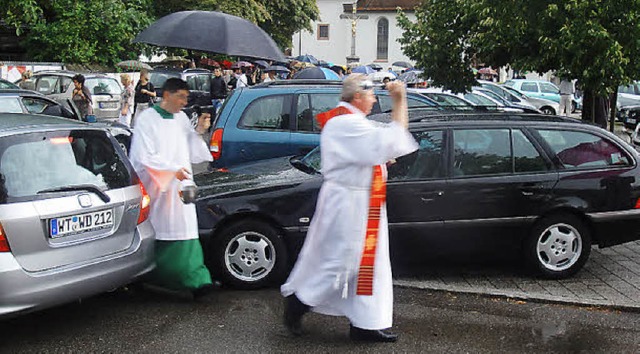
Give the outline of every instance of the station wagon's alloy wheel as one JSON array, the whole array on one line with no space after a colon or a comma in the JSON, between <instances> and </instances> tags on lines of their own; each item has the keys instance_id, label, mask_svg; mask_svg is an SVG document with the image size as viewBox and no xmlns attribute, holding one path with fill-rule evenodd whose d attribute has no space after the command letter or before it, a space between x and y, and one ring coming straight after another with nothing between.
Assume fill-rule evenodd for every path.
<instances>
[{"instance_id":1,"label":"station wagon's alloy wheel","mask_svg":"<svg viewBox=\"0 0 640 354\"><path fill-rule=\"evenodd\" d=\"M251 220L234 224L224 230L215 244L213 252L216 265L213 276L220 276L224 283L240 288L248 289L259 288L282 279L286 268L287 259L286 248L281 237L274 228L265 223Z\"/></svg>"},{"instance_id":2,"label":"station wagon's alloy wheel","mask_svg":"<svg viewBox=\"0 0 640 354\"><path fill-rule=\"evenodd\" d=\"M530 267L539 274L546 278L559 279L568 277L574 274L582 268L590 254L591 240L588 230L578 218L572 215L563 214L547 217L541 220L533 227L531 235L525 248L525 257Z\"/></svg>"}]
</instances>

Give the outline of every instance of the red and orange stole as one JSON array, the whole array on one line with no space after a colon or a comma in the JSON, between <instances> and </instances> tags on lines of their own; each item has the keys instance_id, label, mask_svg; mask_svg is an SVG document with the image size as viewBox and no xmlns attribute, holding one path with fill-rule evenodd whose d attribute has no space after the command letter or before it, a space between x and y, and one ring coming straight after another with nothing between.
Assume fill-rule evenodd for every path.
<instances>
[{"instance_id":1,"label":"red and orange stole","mask_svg":"<svg viewBox=\"0 0 640 354\"><path fill-rule=\"evenodd\" d=\"M370 194L367 227L363 252L358 273L356 295L373 295L373 286L375 259L380 220L381 210L382 206L386 199L386 182L384 181L381 164L373 167L373 173ZM321 128L333 117L345 114L350 114L354 113L345 106L339 106L331 110L316 115L316 118Z\"/></svg>"}]
</instances>

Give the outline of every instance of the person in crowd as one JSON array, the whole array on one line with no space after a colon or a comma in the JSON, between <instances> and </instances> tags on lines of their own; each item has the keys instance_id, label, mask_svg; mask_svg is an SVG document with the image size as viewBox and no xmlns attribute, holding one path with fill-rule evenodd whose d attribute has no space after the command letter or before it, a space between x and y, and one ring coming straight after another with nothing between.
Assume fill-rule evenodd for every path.
<instances>
[{"instance_id":1,"label":"person in crowd","mask_svg":"<svg viewBox=\"0 0 640 354\"><path fill-rule=\"evenodd\" d=\"M373 83L362 74L352 74L344 80L340 102L337 107L316 117L321 127L320 145L323 180L313 218L297 261L286 283L281 286L281 292L285 298L284 323L291 333L299 336L302 332L302 317L309 310L324 314L347 317L351 323L350 336L353 340L395 342L398 336L388 330L392 325L393 298L392 279L388 245L388 230L385 201L386 195L386 162L417 150L418 146L408 130L408 114L405 88L401 82L390 82L388 89L393 102L392 123L378 124L366 119L376 99L373 90Z\"/></svg>"},{"instance_id":2,"label":"person in crowd","mask_svg":"<svg viewBox=\"0 0 640 354\"><path fill-rule=\"evenodd\" d=\"M72 93L72 100L79 111L84 120L88 121L92 121L95 119L93 111L92 102L92 97L89 89L84 85L85 78L82 74L78 74L72 77L72 81L74 85L74 89Z\"/></svg>"},{"instance_id":3,"label":"person in crowd","mask_svg":"<svg viewBox=\"0 0 640 354\"><path fill-rule=\"evenodd\" d=\"M558 115L563 115L570 116L572 108L572 101L573 95L575 91L573 83L571 80L563 77L561 81L559 86L560 94L560 100L559 111Z\"/></svg>"},{"instance_id":4,"label":"person in crowd","mask_svg":"<svg viewBox=\"0 0 640 354\"><path fill-rule=\"evenodd\" d=\"M151 199L149 219L156 232L156 267L149 280L152 285L179 292L189 291L196 300L214 289L210 274L204 264L202 247L199 240L195 204L183 202L179 195L180 186L192 179L192 163L198 163L212 160L208 147L203 138L211 124L209 113L201 113L195 130L191 125L189 118L182 110L187 103L189 92L186 82L177 78L169 78L163 86L162 101L139 114L136 126L136 131L132 139L130 159Z\"/></svg>"},{"instance_id":5,"label":"person in crowd","mask_svg":"<svg viewBox=\"0 0 640 354\"><path fill-rule=\"evenodd\" d=\"M236 83L235 88L240 88L249 86L248 85L248 80L246 74L246 70L243 66L242 68L236 68L235 71L234 75L236 79Z\"/></svg>"},{"instance_id":6,"label":"person in crowd","mask_svg":"<svg viewBox=\"0 0 640 354\"><path fill-rule=\"evenodd\" d=\"M262 83L273 81L269 76L269 73L264 71L263 71L261 75L261 82L264 82Z\"/></svg>"},{"instance_id":7,"label":"person in crowd","mask_svg":"<svg viewBox=\"0 0 640 354\"><path fill-rule=\"evenodd\" d=\"M149 72L143 69L140 73L140 77L138 82L135 87L134 106L134 117L131 125L134 126L136 121L139 114L147 108L153 105L154 99L156 96L154 85L149 81Z\"/></svg>"},{"instance_id":8,"label":"person in crowd","mask_svg":"<svg viewBox=\"0 0 640 354\"><path fill-rule=\"evenodd\" d=\"M18 84L19 87L23 89L31 90L35 89L33 84L30 80L32 76L32 72L29 70L25 70L21 75L21 79L19 83Z\"/></svg>"},{"instance_id":9,"label":"person in crowd","mask_svg":"<svg viewBox=\"0 0 640 354\"><path fill-rule=\"evenodd\" d=\"M119 122L129 127L131 123L133 111L134 103L134 90L131 77L127 74L121 74L120 76L121 82L124 88L122 92L120 103L120 109Z\"/></svg>"},{"instance_id":10,"label":"person in crowd","mask_svg":"<svg viewBox=\"0 0 640 354\"><path fill-rule=\"evenodd\" d=\"M212 104L214 108L214 112L218 112L227 96L228 92L227 88L227 84L224 80L222 76L222 72L220 67L214 67L214 77L211 82L210 88L210 92L212 100Z\"/></svg>"}]
</instances>

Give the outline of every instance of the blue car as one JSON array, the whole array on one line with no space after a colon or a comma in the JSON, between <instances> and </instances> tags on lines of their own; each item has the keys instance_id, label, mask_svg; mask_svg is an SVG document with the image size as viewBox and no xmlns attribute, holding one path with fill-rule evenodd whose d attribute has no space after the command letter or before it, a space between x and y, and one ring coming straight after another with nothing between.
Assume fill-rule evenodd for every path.
<instances>
[{"instance_id":1,"label":"blue car","mask_svg":"<svg viewBox=\"0 0 640 354\"><path fill-rule=\"evenodd\" d=\"M213 159L212 168L223 168L247 162L283 156L304 154L310 151L319 144L319 127L314 119L315 115L333 108L339 103L342 86L341 81L313 80L289 80L271 82L246 88L237 89L228 97L212 125L212 131L209 145ZM377 88L375 92L377 100L370 114L390 111L392 107L391 98L383 88ZM415 93L407 93L408 107L428 107L432 109L441 109L438 104L428 98Z\"/></svg>"}]
</instances>

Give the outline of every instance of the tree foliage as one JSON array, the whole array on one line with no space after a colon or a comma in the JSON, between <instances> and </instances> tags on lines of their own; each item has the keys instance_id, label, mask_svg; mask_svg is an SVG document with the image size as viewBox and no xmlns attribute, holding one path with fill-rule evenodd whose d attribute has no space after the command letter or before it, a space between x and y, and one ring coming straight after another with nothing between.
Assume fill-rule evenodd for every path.
<instances>
[{"instance_id":1,"label":"tree foliage","mask_svg":"<svg viewBox=\"0 0 640 354\"><path fill-rule=\"evenodd\" d=\"M600 95L610 94L620 84L639 78L640 62L640 4L637 0L424 0L416 9L416 21L410 21L403 12L399 12L399 23L404 32L400 40L406 54L425 70L435 83L458 91L468 89L473 83L471 64L475 61L496 67L507 65L520 70L543 72L552 70L580 81L584 87Z\"/></svg>"},{"instance_id":2,"label":"tree foliage","mask_svg":"<svg viewBox=\"0 0 640 354\"><path fill-rule=\"evenodd\" d=\"M130 44L136 33L151 23L146 11L151 0L91 0L85 1L63 0L31 0L26 2L10 0L14 6L10 6L9 23L19 29L28 27L28 32L24 32L25 36L24 45L29 56L37 60L48 61L59 61L69 63L96 63L104 65L112 65L121 60L137 56L139 46ZM19 7L21 11L15 11Z\"/></svg>"},{"instance_id":3,"label":"tree foliage","mask_svg":"<svg viewBox=\"0 0 640 354\"><path fill-rule=\"evenodd\" d=\"M311 30L311 21L317 20L319 13L315 0L118 0L3 0L6 13L1 19L7 24L16 28L16 33L24 37L23 43L29 57L44 61L56 61L79 64L93 63L112 65L121 60L136 58L143 49L148 52L150 47L140 44L132 44L131 40L154 20L176 11L195 10L220 11L241 17L259 25L283 48L290 46L293 34L300 30Z\"/></svg>"}]
</instances>

